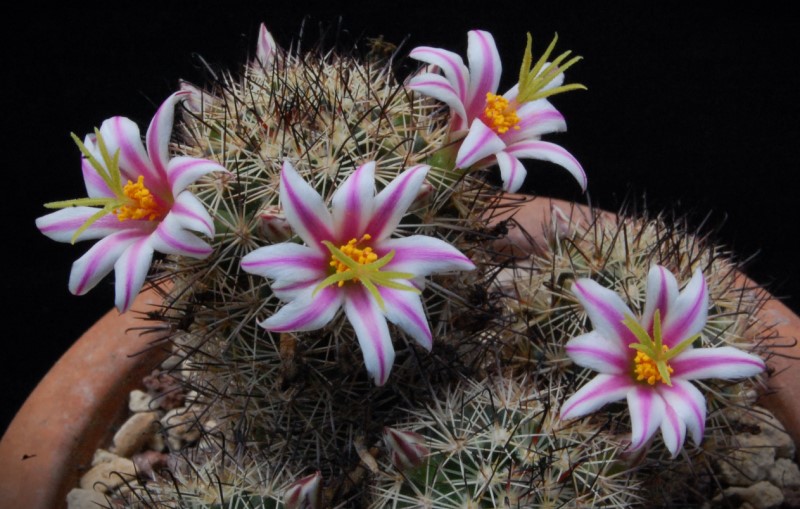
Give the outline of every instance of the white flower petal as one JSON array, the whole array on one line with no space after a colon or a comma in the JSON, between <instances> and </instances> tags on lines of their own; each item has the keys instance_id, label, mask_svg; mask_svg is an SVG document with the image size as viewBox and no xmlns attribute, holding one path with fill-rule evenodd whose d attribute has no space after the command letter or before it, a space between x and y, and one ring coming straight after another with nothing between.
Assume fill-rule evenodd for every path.
<instances>
[{"instance_id":1,"label":"white flower petal","mask_svg":"<svg viewBox=\"0 0 800 509\"><path fill-rule=\"evenodd\" d=\"M191 94L187 91L180 91L172 94L163 102L156 112L149 126L146 136L146 141L147 149L150 159L159 175L162 182L167 179L167 167L169 160L169 143L173 126L174 116L174 111L176 104L184 98Z\"/></svg>"},{"instance_id":2,"label":"white flower petal","mask_svg":"<svg viewBox=\"0 0 800 509\"><path fill-rule=\"evenodd\" d=\"M635 385L629 376L612 375L600 373L568 399L562 406L560 419L565 420L580 417L594 412L609 403L625 398L630 391L634 389Z\"/></svg>"},{"instance_id":3,"label":"white flower petal","mask_svg":"<svg viewBox=\"0 0 800 509\"><path fill-rule=\"evenodd\" d=\"M543 141L529 140L516 142L507 146L506 151L511 155L518 158L529 158L551 162L560 166L567 170L578 182L583 190L586 191L587 181L585 173L582 167L575 157L563 148L553 143Z\"/></svg>"},{"instance_id":4,"label":"white flower petal","mask_svg":"<svg viewBox=\"0 0 800 509\"><path fill-rule=\"evenodd\" d=\"M432 336L420 297L417 293L382 287L378 287L385 304L385 314L387 319L399 327L429 352L432 347Z\"/></svg>"},{"instance_id":5,"label":"white flower petal","mask_svg":"<svg viewBox=\"0 0 800 509\"><path fill-rule=\"evenodd\" d=\"M493 37L489 32L477 30L468 31L468 45L467 56L469 64L469 92L467 98L467 113L470 118L477 118L486 106L486 94L496 92L499 85L502 68L501 61Z\"/></svg>"},{"instance_id":6,"label":"white flower petal","mask_svg":"<svg viewBox=\"0 0 800 509\"><path fill-rule=\"evenodd\" d=\"M364 357L365 367L377 386L383 385L388 378L394 361L395 354L385 317L374 299L363 286L359 285L346 288L344 307L347 317L354 329Z\"/></svg>"},{"instance_id":7,"label":"white flower petal","mask_svg":"<svg viewBox=\"0 0 800 509\"><path fill-rule=\"evenodd\" d=\"M697 268L690 281L671 305L669 311L666 316L662 316L662 334L665 345L672 347L685 339L698 333L702 330L706 323L708 308L708 292L705 280L701 270Z\"/></svg>"},{"instance_id":8,"label":"white flower petal","mask_svg":"<svg viewBox=\"0 0 800 509\"><path fill-rule=\"evenodd\" d=\"M661 429L662 437L667 448L671 453L672 458L675 458L682 447L685 440L686 426L684 422L668 404L665 408L665 414L660 427Z\"/></svg>"},{"instance_id":9,"label":"white flower petal","mask_svg":"<svg viewBox=\"0 0 800 509\"><path fill-rule=\"evenodd\" d=\"M518 191L523 185L527 172L520 160L503 151L501 151L495 154L500 171L501 178L503 183L502 187L504 191L513 193Z\"/></svg>"},{"instance_id":10,"label":"white flower petal","mask_svg":"<svg viewBox=\"0 0 800 509\"><path fill-rule=\"evenodd\" d=\"M733 347L720 347L716 348L702 348L696 349L692 348L685 350L670 361L670 365L674 370L674 376L687 380L714 378L725 379L736 379L753 376L765 370L765 363L758 357Z\"/></svg>"},{"instance_id":11,"label":"white flower petal","mask_svg":"<svg viewBox=\"0 0 800 509\"><path fill-rule=\"evenodd\" d=\"M335 240L333 220L321 196L307 183L301 177L289 162L285 161L281 170L280 200L287 220L294 230L306 244L319 251L327 254L329 250L321 243L325 241L331 241Z\"/></svg>"},{"instance_id":12,"label":"white flower petal","mask_svg":"<svg viewBox=\"0 0 800 509\"><path fill-rule=\"evenodd\" d=\"M112 270L116 261L127 248L142 238L146 238L147 234L134 230L124 230L105 237L96 243L90 250L77 260L73 264L69 280L69 291L76 295L83 295L94 287L104 277Z\"/></svg>"},{"instance_id":13,"label":"white flower petal","mask_svg":"<svg viewBox=\"0 0 800 509\"><path fill-rule=\"evenodd\" d=\"M678 296L678 284L673 274L661 265L653 265L648 272L646 292L646 302L644 311L640 322L647 331L652 334L653 320L655 309L659 310L662 326L671 308ZM666 344L670 347L670 342Z\"/></svg>"},{"instance_id":14,"label":"white flower petal","mask_svg":"<svg viewBox=\"0 0 800 509\"><path fill-rule=\"evenodd\" d=\"M706 414L707 410L705 399L702 394L691 382L673 376L671 377L672 387L665 384L659 384L657 390L665 401L668 407L672 408L683 422L691 434L694 443L699 445L704 435Z\"/></svg>"},{"instance_id":15,"label":"white flower petal","mask_svg":"<svg viewBox=\"0 0 800 509\"><path fill-rule=\"evenodd\" d=\"M154 252L147 237L138 240L127 248L118 259L114 265L115 277L115 305L121 313L127 311L142 288L150 266Z\"/></svg>"},{"instance_id":16,"label":"white flower petal","mask_svg":"<svg viewBox=\"0 0 800 509\"><path fill-rule=\"evenodd\" d=\"M144 176L144 185L158 198L164 201L168 196L172 196L166 179L166 173L162 176L154 166L145 150L141 140L139 128L133 121L124 117L116 116L104 121L100 128L100 134L111 157L119 150L119 166L122 178L122 186L128 181L136 182L139 176ZM102 158L97 159L102 162Z\"/></svg>"},{"instance_id":17,"label":"white flower petal","mask_svg":"<svg viewBox=\"0 0 800 509\"><path fill-rule=\"evenodd\" d=\"M658 393L651 388L638 385L627 394L632 430L632 439L631 450L636 450L646 445L655 432L660 427L666 412L666 406L664 401Z\"/></svg>"},{"instance_id":18,"label":"white flower petal","mask_svg":"<svg viewBox=\"0 0 800 509\"><path fill-rule=\"evenodd\" d=\"M344 242L354 238L359 240L373 214L375 191L375 162L370 162L359 166L341 185L332 196L332 212L333 220L336 230L337 238Z\"/></svg>"},{"instance_id":19,"label":"white flower petal","mask_svg":"<svg viewBox=\"0 0 800 509\"><path fill-rule=\"evenodd\" d=\"M583 278L576 281L572 286L572 290L584 308L593 326L604 338L618 342L620 350L626 350L629 344L639 342L628 327L622 323L626 316L634 316L628 307L616 293L587 278Z\"/></svg>"},{"instance_id":20,"label":"white flower petal","mask_svg":"<svg viewBox=\"0 0 800 509\"><path fill-rule=\"evenodd\" d=\"M619 341L606 339L596 331L591 332L574 337L567 342L565 350L569 357L577 364L605 374L625 374L631 369L631 357L628 352L623 352Z\"/></svg>"},{"instance_id":21,"label":"white flower petal","mask_svg":"<svg viewBox=\"0 0 800 509\"><path fill-rule=\"evenodd\" d=\"M526 103L516 111L520 120L517 125L519 129L511 129L505 133L502 137L507 144L524 140L534 140L545 134L556 132L562 132L566 130L566 123L563 115L554 108L550 102L545 99L538 100Z\"/></svg>"},{"instance_id":22,"label":"white flower petal","mask_svg":"<svg viewBox=\"0 0 800 509\"><path fill-rule=\"evenodd\" d=\"M450 107L460 120L459 125L468 126L468 120L467 115L463 101L458 92L449 80L441 76L430 73L426 73L409 80L407 87L418 92L429 96L442 102Z\"/></svg>"},{"instance_id":23,"label":"white flower petal","mask_svg":"<svg viewBox=\"0 0 800 509\"><path fill-rule=\"evenodd\" d=\"M268 330L278 332L306 331L315 330L325 326L331 321L342 304L344 292L334 285L322 289L315 293L313 289L309 289L299 295L293 300L285 305L273 315L260 323L262 327Z\"/></svg>"},{"instance_id":24,"label":"white flower petal","mask_svg":"<svg viewBox=\"0 0 800 509\"><path fill-rule=\"evenodd\" d=\"M376 252L382 257L391 251L395 252L393 259L382 269L386 271L404 272L413 274L418 277L438 273L454 271L473 270L476 266L467 257L454 247L442 240L427 236L419 235L413 235L408 237L387 239L375 245Z\"/></svg>"},{"instance_id":25,"label":"white flower petal","mask_svg":"<svg viewBox=\"0 0 800 509\"><path fill-rule=\"evenodd\" d=\"M472 123L466 137L459 148L456 158L456 166L459 168L468 168L472 166L476 163L505 149L506 145L497 134L480 120L476 118Z\"/></svg>"},{"instance_id":26,"label":"white flower petal","mask_svg":"<svg viewBox=\"0 0 800 509\"><path fill-rule=\"evenodd\" d=\"M452 52L438 48L426 47L417 47L409 53L410 57L436 66L441 69L445 77L452 87L455 92L457 97L462 104L462 110L464 109L463 104L467 99L469 73L460 56Z\"/></svg>"},{"instance_id":27,"label":"white flower petal","mask_svg":"<svg viewBox=\"0 0 800 509\"><path fill-rule=\"evenodd\" d=\"M170 213L177 218L182 227L188 229L202 233L209 237L213 237L215 229L213 222L208 212L203 204L190 192L185 191L177 195Z\"/></svg>"},{"instance_id":28,"label":"white flower petal","mask_svg":"<svg viewBox=\"0 0 800 509\"><path fill-rule=\"evenodd\" d=\"M277 285L284 285L297 282L314 280L318 283L327 277L328 259L315 250L307 246L288 242L285 242L256 249L243 257L240 265L246 272L273 279Z\"/></svg>"},{"instance_id":29,"label":"white flower petal","mask_svg":"<svg viewBox=\"0 0 800 509\"><path fill-rule=\"evenodd\" d=\"M36 219L36 226L46 236L59 242L72 242L72 236L89 218L101 209L91 207L71 207L58 210ZM102 238L123 230L137 230L146 235L153 227L153 223L148 221L120 221L115 214L109 214L96 221L80 234L76 241Z\"/></svg>"},{"instance_id":30,"label":"white flower petal","mask_svg":"<svg viewBox=\"0 0 800 509\"><path fill-rule=\"evenodd\" d=\"M157 251L167 254L181 255L198 259L202 259L210 255L213 250L209 244L202 240L194 234L184 229L176 215L169 213L158 226L151 236L152 247Z\"/></svg>"},{"instance_id":31,"label":"white flower petal","mask_svg":"<svg viewBox=\"0 0 800 509\"><path fill-rule=\"evenodd\" d=\"M374 202L373 214L364 232L371 235L374 243L378 243L392 234L412 203L416 198L429 169L427 165L418 165L406 170L394 179L375 197Z\"/></svg>"},{"instance_id":32,"label":"white flower petal","mask_svg":"<svg viewBox=\"0 0 800 509\"><path fill-rule=\"evenodd\" d=\"M184 156L180 156L174 158L169 161L166 167L167 175L171 190L172 196L176 196L202 176L208 173L215 171L227 172L223 166L210 160L200 159Z\"/></svg>"}]
</instances>

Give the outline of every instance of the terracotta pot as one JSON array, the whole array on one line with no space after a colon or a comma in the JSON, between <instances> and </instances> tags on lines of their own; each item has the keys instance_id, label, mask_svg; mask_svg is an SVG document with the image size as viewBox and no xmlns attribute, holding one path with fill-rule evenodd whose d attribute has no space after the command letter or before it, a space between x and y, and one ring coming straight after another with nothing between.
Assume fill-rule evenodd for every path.
<instances>
[{"instance_id":1,"label":"terracotta pot","mask_svg":"<svg viewBox=\"0 0 800 509\"><path fill-rule=\"evenodd\" d=\"M152 334L142 335L136 328L143 325L138 314L132 311L121 315L113 309L87 331L59 360L37 386L16 415L0 442L0 506L11 508L50 509L66 507L66 496L90 464L94 451L109 438L115 425L119 424L127 411L127 393L141 384L142 377L149 373L165 356L166 350L150 345L160 338ZM140 294L133 306L134 310L145 311L162 302L154 291Z\"/></svg>"},{"instance_id":2,"label":"terracotta pot","mask_svg":"<svg viewBox=\"0 0 800 509\"><path fill-rule=\"evenodd\" d=\"M133 328L142 325L134 312L120 315L113 309L82 336L58 362L32 393L15 418L0 443L0 500L4 507L43 509L64 507L66 495L86 469L95 450L108 439L115 425L120 423L126 411L127 394L167 353L159 348L147 348L157 337L139 335ZM782 350L788 355L771 359L769 365L778 375L769 379L769 387L773 392L762 397L760 403L772 411L787 427L796 443L800 443L800 385L800 347ZM530 240L542 237L545 225L550 223L553 204L568 213L581 214L588 219L590 215L586 207L555 200L537 199L526 204L514 217L530 236L522 235L519 230L511 232L514 249L531 250ZM800 337L800 318L774 298L766 303L760 315L766 324L774 324L774 343L788 343ZM151 292L140 295L133 308L142 310L161 301ZM611 221L614 214L604 213ZM753 284L743 277L743 284Z\"/></svg>"}]
</instances>

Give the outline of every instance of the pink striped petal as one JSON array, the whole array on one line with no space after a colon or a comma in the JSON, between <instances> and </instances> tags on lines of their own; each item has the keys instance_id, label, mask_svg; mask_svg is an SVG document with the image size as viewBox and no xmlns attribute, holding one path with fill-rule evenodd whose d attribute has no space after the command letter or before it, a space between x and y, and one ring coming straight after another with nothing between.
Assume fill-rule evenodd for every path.
<instances>
[{"instance_id":1,"label":"pink striped petal","mask_svg":"<svg viewBox=\"0 0 800 509\"><path fill-rule=\"evenodd\" d=\"M136 241L126 249L114 264L115 278L115 305L121 313L127 311L135 298L139 293L143 285L152 261L153 251L148 238L144 237Z\"/></svg>"},{"instance_id":2,"label":"pink striped petal","mask_svg":"<svg viewBox=\"0 0 800 509\"><path fill-rule=\"evenodd\" d=\"M662 332L664 343L670 347L679 343L683 340L702 331L707 319L708 303L708 291L702 271L698 268L694 273L691 280L671 305L667 315L662 315Z\"/></svg>"},{"instance_id":3,"label":"pink striped petal","mask_svg":"<svg viewBox=\"0 0 800 509\"><path fill-rule=\"evenodd\" d=\"M127 118L118 116L105 120L100 128L100 132L109 152L112 156L119 150L119 165L123 180L123 186L127 181L136 182L140 175L144 177L144 185L159 199L166 205L172 195L165 175L160 174L151 161L142 143L139 128L134 122Z\"/></svg>"},{"instance_id":4,"label":"pink striped petal","mask_svg":"<svg viewBox=\"0 0 800 509\"><path fill-rule=\"evenodd\" d=\"M260 65L266 68L271 66L273 58L277 51L277 46L271 33L267 29L264 23L262 23L259 29L259 33L256 50L256 58Z\"/></svg>"},{"instance_id":5,"label":"pink striped petal","mask_svg":"<svg viewBox=\"0 0 800 509\"><path fill-rule=\"evenodd\" d=\"M72 242L72 236L90 217L101 209L91 207L71 207L58 210L36 219L36 226L44 235L58 242ZM152 230L154 223L146 221L127 221L121 222L114 214L109 214L96 221L79 236L76 241L102 238L123 230L138 230L145 234Z\"/></svg>"},{"instance_id":6,"label":"pink striped petal","mask_svg":"<svg viewBox=\"0 0 800 509\"><path fill-rule=\"evenodd\" d=\"M673 274L663 266L653 265L648 272L646 292L646 302L644 311L641 320L642 325L651 335L653 327L653 318L657 308L661 318L662 327L666 317L668 317L671 308L678 296L678 284ZM667 342L667 346L671 346L675 343Z\"/></svg>"},{"instance_id":7,"label":"pink striped petal","mask_svg":"<svg viewBox=\"0 0 800 509\"><path fill-rule=\"evenodd\" d=\"M606 339L596 331L591 332L571 338L565 346L566 353L578 365L606 374L626 374L631 368L631 355L627 352L623 352L618 341Z\"/></svg>"},{"instance_id":8,"label":"pink striped petal","mask_svg":"<svg viewBox=\"0 0 800 509\"><path fill-rule=\"evenodd\" d=\"M626 350L629 344L638 342L638 340L628 328L622 323L627 315L634 317L633 313L616 293L603 287L591 279L584 278L576 281L573 285L572 290L584 308L592 324L599 334L609 340L618 342L620 350Z\"/></svg>"},{"instance_id":9,"label":"pink striped petal","mask_svg":"<svg viewBox=\"0 0 800 509\"><path fill-rule=\"evenodd\" d=\"M519 141L538 139L542 135L555 132L562 132L566 130L566 123L563 115L559 112L545 99L535 101L526 103L520 107L517 113L520 119L518 124L519 130L511 129L501 136L504 141L509 144Z\"/></svg>"},{"instance_id":10,"label":"pink striped petal","mask_svg":"<svg viewBox=\"0 0 800 509\"><path fill-rule=\"evenodd\" d=\"M194 234L184 229L177 217L172 214L168 214L158 226L151 236L152 247L157 251L167 254L171 254L190 257L198 259L202 259L210 255L213 250L208 243L202 240Z\"/></svg>"},{"instance_id":11,"label":"pink striped petal","mask_svg":"<svg viewBox=\"0 0 800 509\"><path fill-rule=\"evenodd\" d=\"M502 68L501 61L492 35L486 31L474 30L468 33L468 45L467 56L469 64L469 92L467 98L467 113L470 118L476 118L481 115L486 105L486 94L496 92L499 85Z\"/></svg>"},{"instance_id":12,"label":"pink striped petal","mask_svg":"<svg viewBox=\"0 0 800 509\"><path fill-rule=\"evenodd\" d=\"M314 330L324 327L332 320L342 304L344 293L340 287L333 285L322 289L316 293L310 288L298 295L297 298L286 304L274 314L259 324L267 330L278 332L307 331Z\"/></svg>"},{"instance_id":13,"label":"pink striped petal","mask_svg":"<svg viewBox=\"0 0 800 509\"><path fill-rule=\"evenodd\" d=\"M270 285L271 290L277 298L284 302L289 302L295 300L301 295L308 291L313 291L323 278L311 278L306 280L293 281L281 280L277 280Z\"/></svg>"},{"instance_id":14,"label":"pink striped petal","mask_svg":"<svg viewBox=\"0 0 800 509\"><path fill-rule=\"evenodd\" d=\"M332 197L332 212L333 222L336 228L337 238L344 242L354 238L359 239L373 214L375 191L375 162L370 162L360 166L341 184Z\"/></svg>"},{"instance_id":15,"label":"pink striped petal","mask_svg":"<svg viewBox=\"0 0 800 509\"><path fill-rule=\"evenodd\" d=\"M500 171L501 178L503 183L502 190L513 193L517 192L522 186L527 175L527 171L520 161L516 158L503 151L495 154Z\"/></svg>"},{"instance_id":16,"label":"pink striped petal","mask_svg":"<svg viewBox=\"0 0 800 509\"><path fill-rule=\"evenodd\" d=\"M328 259L315 250L307 246L288 242L285 242L256 249L243 257L241 263L242 269L249 273L273 279L279 285L314 280L318 283L327 276Z\"/></svg>"},{"instance_id":17,"label":"pink striped petal","mask_svg":"<svg viewBox=\"0 0 800 509\"><path fill-rule=\"evenodd\" d=\"M114 193L110 190L105 182L86 157L81 155L81 167L88 198L101 198L114 197ZM85 136L83 144L99 163L105 168L102 156L96 146L96 135L93 133Z\"/></svg>"},{"instance_id":18,"label":"pink striped petal","mask_svg":"<svg viewBox=\"0 0 800 509\"><path fill-rule=\"evenodd\" d=\"M333 220L321 196L307 183L303 179L289 162L285 160L281 173L280 200L287 220L294 230L306 244L324 254L328 253L327 249L322 243L322 241L335 241Z\"/></svg>"},{"instance_id":19,"label":"pink striped petal","mask_svg":"<svg viewBox=\"0 0 800 509\"><path fill-rule=\"evenodd\" d=\"M162 182L167 181L167 168L169 160L169 146L173 125L175 107L177 103L190 95L189 91L180 91L172 94L164 101L156 112L149 126L146 136L146 140L147 150L154 167Z\"/></svg>"},{"instance_id":20,"label":"pink striped petal","mask_svg":"<svg viewBox=\"0 0 800 509\"><path fill-rule=\"evenodd\" d=\"M674 358L670 363L674 370L674 376L684 380L691 380L712 378L727 379L736 379L753 376L765 370L765 364L760 358L734 347L687 349Z\"/></svg>"},{"instance_id":21,"label":"pink striped petal","mask_svg":"<svg viewBox=\"0 0 800 509\"><path fill-rule=\"evenodd\" d=\"M580 417L596 411L608 403L614 402L625 398L636 386L629 376L625 376L605 374L599 374L586 384L567 400L562 406L560 419L565 420Z\"/></svg>"},{"instance_id":22,"label":"pink striped petal","mask_svg":"<svg viewBox=\"0 0 800 509\"><path fill-rule=\"evenodd\" d=\"M201 88L185 80L180 80L179 85L179 90L187 93L184 97L184 106L190 111L196 113L202 112L204 108L204 103L208 98L205 91Z\"/></svg>"},{"instance_id":23,"label":"pink striped petal","mask_svg":"<svg viewBox=\"0 0 800 509\"><path fill-rule=\"evenodd\" d=\"M418 165L406 170L390 182L374 199L374 212L364 232L371 235L375 244L391 235L417 196L420 190L429 169L427 165Z\"/></svg>"},{"instance_id":24,"label":"pink striped petal","mask_svg":"<svg viewBox=\"0 0 800 509\"><path fill-rule=\"evenodd\" d=\"M104 277L111 271L115 263L127 248L139 240L146 238L147 234L134 230L125 230L110 235L97 242L90 250L77 260L73 264L69 280L69 291L76 295L83 295L94 287Z\"/></svg>"},{"instance_id":25,"label":"pink striped petal","mask_svg":"<svg viewBox=\"0 0 800 509\"><path fill-rule=\"evenodd\" d=\"M440 239L421 235L413 235L408 237L387 239L374 245L377 254L382 257L394 250L395 254L391 261L382 270L389 271L413 273L417 278L436 273L467 270L472 270L476 267L468 258L453 246Z\"/></svg>"},{"instance_id":26,"label":"pink striped petal","mask_svg":"<svg viewBox=\"0 0 800 509\"><path fill-rule=\"evenodd\" d=\"M345 312L354 330L364 357L365 367L377 386L382 386L388 379L394 360L395 354L386 320L378 305L374 299L362 285L352 285L346 288L344 306Z\"/></svg>"},{"instance_id":27,"label":"pink striped petal","mask_svg":"<svg viewBox=\"0 0 800 509\"><path fill-rule=\"evenodd\" d=\"M541 141L521 141L509 145L506 150L509 154L518 158L529 158L551 162L560 166L567 170L578 182L583 190L586 191L587 179L584 170L578 161L567 151L561 147L552 143Z\"/></svg>"},{"instance_id":28,"label":"pink striped petal","mask_svg":"<svg viewBox=\"0 0 800 509\"><path fill-rule=\"evenodd\" d=\"M429 352L432 347L432 335L421 300L419 295L415 293L383 287L378 287L385 304L385 314L387 319L396 325Z\"/></svg>"},{"instance_id":29,"label":"pink striped petal","mask_svg":"<svg viewBox=\"0 0 800 509\"><path fill-rule=\"evenodd\" d=\"M184 191L177 195L175 202L170 212L179 222L182 227L188 229L199 232L209 237L213 237L215 232L214 224L208 212L203 204L190 192Z\"/></svg>"},{"instance_id":30,"label":"pink striped petal","mask_svg":"<svg viewBox=\"0 0 800 509\"><path fill-rule=\"evenodd\" d=\"M636 450L646 445L656 431L661 425L665 417L666 409L666 404L659 394L651 388L638 385L627 394L632 429L631 450Z\"/></svg>"},{"instance_id":31,"label":"pink striped petal","mask_svg":"<svg viewBox=\"0 0 800 509\"><path fill-rule=\"evenodd\" d=\"M485 158L498 153L506 148L505 144L499 136L479 119L475 119L472 123L466 137L459 148L456 158L456 166L459 168L469 168L479 161Z\"/></svg>"},{"instance_id":32,"label":"pink striped petal","mask_svg":"<svg viewBox=\"0 0 800 509\"><path fill-rule=\"evenodd\" d=\"M167 165L167 173L172 195L175 196L181 193L189 185L205 174L215 171L227 172L223 166L210 160L200 159L184 156L172 158Z\"/></svg>"},{"instance_id":33,"label":"pink striped petal","mask_svg":"<svg viewBox=\"0 0 800 509\"><path fill-rule=\"evenodd\" d=\"M449 106L452 110L459 118L458 126L453 127L455 131L468 125L468 119L463 100L459 95L457 91L447 79L441 76L430 73L426 73L411 79L407 86L411 89L440 101Z\"/></svg>"},{"instance_id":34,"label":"pink striped petal","mask_svg":"<svg viewBox=\"0 0 800 509\"><path fill-rule=\"evenodd\" d=\"M426 47L418 47L411 51L410 57L436 66L441 69L445 77L452 87L458 99L462 104L466 102L467 98L469 73L460 56L452 52L438 48Z\"/></svg>"},{"instance_id":35,"label":"pink striped petal","mask_svg":"<svg viewBox=\"0 0 800 509\"><path fill-rule=\"evenodd\" d=\"M659 384L657 390L667 404L685 424L690 433L695 444L700 444L704 435L706 414L706 404L704 396L691 382L673 376L671 377L672 385Z\"/></svg>"},{"instance_id":36,"label":"pink striped petal","mask_svg":"<svg viewBox=\"0 0 800 509\"><path fill-rule=\"evenodd\" d=\"M671 453L671 457L675 458L684 444L686 432L686 426L684 422L668 404L665 408L665 414L660 427L661 429L662 437L667 448Z\"/></svg>"}]
</instances>

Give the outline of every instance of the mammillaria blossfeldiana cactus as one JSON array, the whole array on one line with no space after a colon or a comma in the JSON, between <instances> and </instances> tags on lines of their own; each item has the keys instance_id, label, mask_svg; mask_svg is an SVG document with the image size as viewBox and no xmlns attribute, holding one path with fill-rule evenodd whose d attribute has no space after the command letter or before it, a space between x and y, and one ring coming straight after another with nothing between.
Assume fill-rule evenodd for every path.
<instances>
[{"instance_id":1,"label":"mammillaria blossfeldiana cactus","mask_svg":"<svg viewBox=\"0 0 800 509\"><path fill-rule=\"evenodd\" d=\"M519 211L504 192L520 190L526 173L520 158L542 159L562 166L586 189L583 167L566 150L539 137L565 129L564 118L546 98L582 85L564 85L564 72L578 60L566 52L549 61L556 41L534 63L529 38L517 86L498 96L501 62L491 33L470 30L467 67L455 52L422 46L409 55L425 65L408 80L396 79L392 59L377 51L360 56L325 50L282 49L262 24L253 56L240 73L218 73L210 89L184 82L159 108L142 143L138 128L127 118L113 117L80 144L88 198L47 204L59 210L36 221L41 231L57 241L101 240L74 264L69 289L81 295L115 269L118 308L124 312L145 283L157 287L164 301L149 317L170 333L163 345L173 354L158 375L172 379L170 399L183 406L160 415L168 444L155 452L168 471L152 468L105 495L113 506L300 508L343 507L494 507L587 506L629 507L647 499L645 491L670 462L673 481L693 454L676 458L689 431L697 444L704 436L708 408L709 432L730 432L715 418L726 405L748 403L743 384L730 385L703 400L704 377L739 378L762 372L764 361L731 345L748 341L738 321L719 321L735 314L720 289L698 269L682 292L670 270L687 278L697 266L712 273L720 257L695 252L699 242L684 231L666 235L625 221L589 232L570 222L525 259L497 248L517 223L496 216ZM613 424L588 415L607 403L627 397L634 444L628 447L625 408L609 410ZM624 451L633 448L654 462L642 468L628 463ZM490 165L499 165L502 186L480 177ZM645 447L660 427L668 450ZM634 300L622 302L620 284ZM715 310L704 330L708 307Z\"/></svg>"}]
</instances>

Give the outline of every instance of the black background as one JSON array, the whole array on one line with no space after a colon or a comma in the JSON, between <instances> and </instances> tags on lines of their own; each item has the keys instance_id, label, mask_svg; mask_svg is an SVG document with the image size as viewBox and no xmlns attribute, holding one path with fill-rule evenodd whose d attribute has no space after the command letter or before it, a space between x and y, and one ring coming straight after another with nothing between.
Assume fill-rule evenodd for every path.
<instances>
[{"instance_id":1,"label":"black background","mask_svg":"<svg viewBox=\"0 0 800 509\"><path fill-rule=\"evenodd\" d=\"M113 282L110 277L83 298L70 295L66 285L72 261L85 252L89 244L69 245L52 242L37 232L33 220L44 213L43 202L84 196L77 149L68 136L72 130L81 137L111 115L125 115L138 122L144 131L158 104L174 90L180 77L202 84L204 75L198 54L215 69L235 69L253 53L259 22L265 21L280 45L289 46L306 15L306 41L315 41L321 23L342 28L341 41L381 36L398 43L408 36L404 54L416 45L441 46L465 55L467 29L482 28L494 33L505 68L501 91L513 85L528 30L534 35L534 54L539 54L557 31L560 50L571 49L585 59L568 73L568 80L584 83L590 90L556 97L553 102L568 120L569 132L545 138L565 146L580 160L588 173L591 202L613 210L628 197L652 211L667 210L687 214L696 225L711 212L709 224L721 227L716 238L743 258L758 253L747 272L800 310L800 277L796 260L798 253L797 171L800 164L800 76L797 53L800 25L790 14L762 4L716 9L698 1L651 5L643 3L463 2L451 7L431 2L328 2L324 8L306 1L252 3L114 3L114 10L93 8L73 3L71 11L51 12L29 2L18 15L7 16L3 33L0 120L3 131L3 313L7 323L2 337L3 367L0 371L1 430L50 366L87 327L113 306ZM538 166L529 172L528 186L538 193L585 200L566 172L555 167Z\"/></svg>"}]
</instances>

